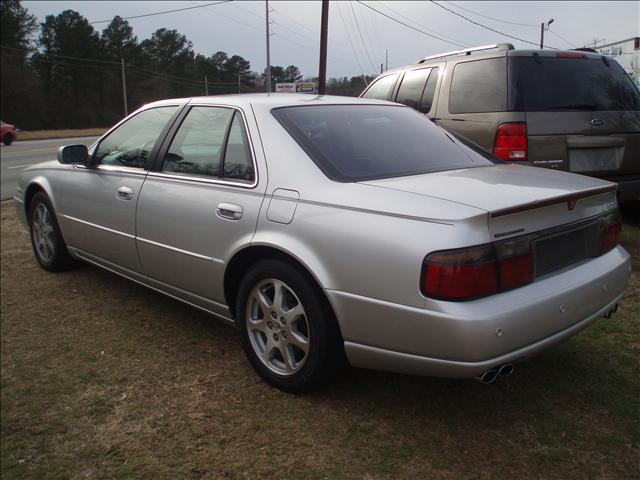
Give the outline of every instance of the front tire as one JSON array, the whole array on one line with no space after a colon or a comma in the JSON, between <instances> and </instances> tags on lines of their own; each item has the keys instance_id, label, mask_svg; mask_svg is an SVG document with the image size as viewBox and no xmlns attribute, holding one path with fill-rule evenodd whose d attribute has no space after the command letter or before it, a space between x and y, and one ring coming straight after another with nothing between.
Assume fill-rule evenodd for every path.
<instances>
[{"instance_id":1,"label":"front tire","mask_svg":"<svg viewBox=\"0 0 640 480\"><path fill-rule=\"evenodd\" d=\"M257 372L268 384L287 392L300 393L312 389L330 378L343 357L341 341L333 312L317 286L301 271L289 263L279 260L263 260L254 265L241 280L236 308L236 317L239 324L242 344L249 361Z\"/></svg>"},{"instance_id":2,"label":"front tire","mask_svg":"<svg viewBox=\"0 0 640 480\"><path fill-rule=\"evenodd\" d=\"M62 271L70 269L77 264L68 252L57 221L54 210L48 197L42 192L37 192L31 200L29 211L29 219L30 233L32 246L36 259L42 268L49 271Z\"/></svg>"},{"instance_id":3,"label":"front tire","mask_svg":"<svg viewBox=\"0 0 640 480\"><path fill-rule=\"evenodd\" d=\"M8 133L6 133L2 139L3 144L9 146L13 142L14 138L12 134Z\"/></svg>"}]
</instances>

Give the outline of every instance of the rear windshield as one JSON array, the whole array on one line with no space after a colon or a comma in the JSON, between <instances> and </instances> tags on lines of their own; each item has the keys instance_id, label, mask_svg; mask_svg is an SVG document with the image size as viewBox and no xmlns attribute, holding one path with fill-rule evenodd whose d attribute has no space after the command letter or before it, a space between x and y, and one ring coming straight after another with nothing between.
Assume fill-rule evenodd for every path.
<instances>
[{"instance_id":1,"label":"rear windshield","mask_svg":"<svg viewBox=\"0 0 640 480\"><path fill-rule=\"evenodd\" d=\"M554 111L573 110L606 111L640 110L640 96L637 89L619 64L611 59L607 64L600 59L582 59L547 57L515 57L509 57L509 111Z\"/></svg>"},{"instance_id":2,"label":"rear windshield","mask_svg":"<svg viewBox=\"0 0 640 480\"><path fill-rule=\"evenodd\" d=\"M437 126L426 117L407 107L388 105L320 105L276 108L271 112L318 166L331 180L349 182L419 174L437 171L491 165L493 161L479 155Z\"/></svg>"}]
</instances>

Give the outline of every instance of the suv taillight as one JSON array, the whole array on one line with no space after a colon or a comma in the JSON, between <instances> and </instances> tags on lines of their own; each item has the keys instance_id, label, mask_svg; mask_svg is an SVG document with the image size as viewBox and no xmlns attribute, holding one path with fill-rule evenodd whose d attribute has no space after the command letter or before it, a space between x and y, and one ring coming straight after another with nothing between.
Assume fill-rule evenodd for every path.
<instances>
[{"instance_id":1,"label":"suv taillight","mask_svg":"<svg viewBox=\"0 0 640 480\"><path fill-rule=\"evenodd\" d=\"M527 161L527 140L526 123L522 122L515 122L513 123L504 123L498 126L494 143L493 151L494 155L503 160L508 161Z\"/></svg>"}]
</instances>

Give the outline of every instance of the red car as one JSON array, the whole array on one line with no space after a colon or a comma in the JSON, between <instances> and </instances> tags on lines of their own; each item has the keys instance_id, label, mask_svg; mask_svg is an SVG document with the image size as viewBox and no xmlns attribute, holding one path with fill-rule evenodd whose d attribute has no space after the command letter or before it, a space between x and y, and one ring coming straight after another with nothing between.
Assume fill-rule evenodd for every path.
<instances>
[{"instance_id":1,"label":"red car","mask_svg":"<svg viewBox=\"0 0 640 480\"><path fill-rule=\"evenodd\" d=\"M0 137L5 145L10 145L15 139L17 134L16 129L14 125L8 124L0 120Z\"/></svg>"}]
</instances>

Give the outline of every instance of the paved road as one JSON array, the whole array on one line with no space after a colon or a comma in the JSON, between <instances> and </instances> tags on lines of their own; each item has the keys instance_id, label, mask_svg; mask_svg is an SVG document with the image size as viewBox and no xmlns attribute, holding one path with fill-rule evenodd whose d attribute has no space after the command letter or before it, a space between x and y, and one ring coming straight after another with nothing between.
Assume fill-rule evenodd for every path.
<instances>
[{"instance_id":1,"label":"paved road","mask_svg":"<svg viewBox=\"0 0 640 480\"><path fill-rule=\"evenodd\" d=\"M0 152L1 177L0 194L0 200L11 199L15 193L15 184L21 170L31 165L44 161L56 159L56 153L58 148L63 145L76 144L85 144L88 146L98 137L81 137L77 138L72 138L26 141L14 142L11 146L0 145Z\"/></svg>"}]
</instances>

